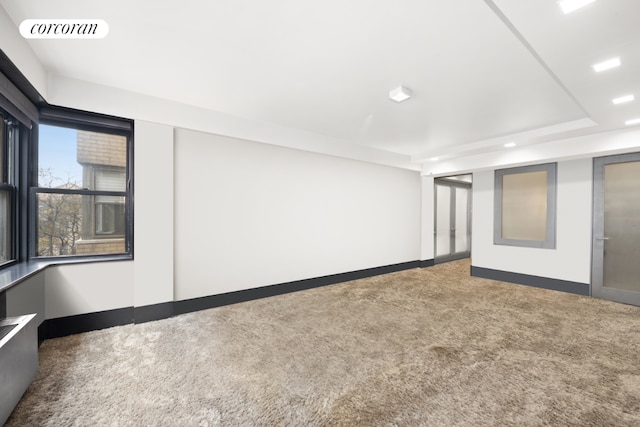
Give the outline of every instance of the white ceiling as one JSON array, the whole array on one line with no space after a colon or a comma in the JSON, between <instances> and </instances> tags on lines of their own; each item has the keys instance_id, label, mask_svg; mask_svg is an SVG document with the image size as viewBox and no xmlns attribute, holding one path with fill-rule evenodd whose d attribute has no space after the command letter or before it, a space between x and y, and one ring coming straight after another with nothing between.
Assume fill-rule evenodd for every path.
<instances>
[{"instance_id":1,"label":"white ceiling","mask_svg":"<svg viewBox=\"0 0 640 427\"><path fill-rule=\"evenodd\" d=\"M640 116L640 0L600 0L564 16L555 0L349 0L302 1L298 0L197 0L138 2L119 0L102 1L70 0L0 0L2 6L17 26L26 18L101 18L109 24L109 35L102 40L29 40L29 44L49 73L150 95L244 118L324 135L341 144L354 144L404 154L416 161L504 150L503 143L513 141L520 145L538 144L574 136L625 128L624 121ZM388 92L399 85L409 87L415 96L400 105L388 99ZM619 55L623 66L599 74L592 71L591 64ZM611 98L633 92L638 100L614 107Z\"/></svg>"}]
</instances>

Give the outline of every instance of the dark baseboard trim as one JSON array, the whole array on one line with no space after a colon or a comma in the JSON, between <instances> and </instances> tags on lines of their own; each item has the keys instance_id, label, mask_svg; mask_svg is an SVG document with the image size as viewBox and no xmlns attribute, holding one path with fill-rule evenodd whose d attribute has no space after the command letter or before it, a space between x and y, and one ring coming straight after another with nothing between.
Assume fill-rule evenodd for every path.
<instances>
[{"instance_id":1,"label":"dark baseboard trim","mask_svg":"<svg viewBox=\"0 0 640 427\"><path fill-rule=\"evenodd\" d=\"M174 307L174 312L176 315L181 314L263 298L345 282L420 267L421 261L411 261L408 262L360 270L314 278L261 287L191 299L186 300L176 301Z\"/></svg>"},{"instance_id":2,"label":"dark baseboard trim","mask_svg":"<svg viewBox=\"0 0 640 427\"><path fill-rule=\"evenodd\" d=\"M38 345L39 347L46 338L47 340L46 328L47 322L45 321L38 326L37 334L38 332Z\"/></svg>"},{"instance_id":3,"label":"dark baseboard trim","mask_svg":"<svg viewBox=\"0 0 640 427\"><path fill-rule=\"evenodd\" d=\"M435 265L435 260L433 259L429 259L427 260L423 260L419 261L420 263L420 268L424 268L431 267Z\"/></svg>"},{"instance_id":4,"label":"dark baseboard trim","mask_svg":"<svg viewBox=\"0 0 640 427\"><path fill-rule=\"evenodd\" d=\"M43 340L133 323L142 323L171 317L176 315L278 295L335 284L414 268L434 266L433 260L413 261L314 278L220 294L186 300L136 307L129 307L105 311L45 320L39 329L39 340Z\"/></svg>"},{"instance_id":5,"label":"dark baseboard trim","mask_svg":"<svg viewBox=\"0 0 640 427\"><path fill-rule=\"evenodd\" d=\"M174 310L174 302L166 302L152 305L136 307L134 309L134 322L137 324L168 318L173 316Z\"/></svg>"},{"instance_id":6,"label":"dark baseboard trim","mask_svg":"<svg viewBox=\"0 0 640 427\"><path fill-rule=\"evenodd\" d=\"M562 280L524 274L473 266L471 266L471 276L518 284L530 286L576 294L589 296L589 284Z\"/></svg>"},{"instance_id":7,"label":"dark baseboard trim","mask_svg":"<svg viewBox=\"0 0 640 427\"><path fill-rule=\"evenodd\" d=\"M118 309L77 315L45 320L45 333L46 339L56 338L74 334L80 333L133 323L134 317L134 311L133 307L127 307Z\"/></svg>"}]
</instances>

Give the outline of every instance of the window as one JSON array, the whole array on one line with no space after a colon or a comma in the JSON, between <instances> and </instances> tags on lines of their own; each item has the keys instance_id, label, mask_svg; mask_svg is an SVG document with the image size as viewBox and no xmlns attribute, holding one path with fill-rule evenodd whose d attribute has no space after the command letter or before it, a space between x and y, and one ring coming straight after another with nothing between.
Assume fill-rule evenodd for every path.
<instances>
[{"instance_id":1,"label":"window","mask_svg":"<svg viewBox=\"0 0 640 427\"><path fill-rule=\"evenodd\" d=\"M38 257L131 254L131 190L128 184L132 127L129 121L95 116L66 110L46 109L41 114L37 152L38 152L37 187L32 189L32 201L35 220L32 255Z\"/></svg>"},{"instance_id":2,"label":"window","mask_svg":"<svg viewBox=\"0 0 640 427\"><path fill-rule=\"evenodd\" d=\"M17 166L19 158L18 150L24 141L27 146L30 136L30 130L28 126L18 120L4 109L0 108L0 266L9 263L19 258L19 249L26 246L18 243L19 223L18 218L21 211L18 201L19 197L18 185L19 179Z\"/></svg>"},{"instance_id":3,"label":"window","mask_svg":"<svg viewBox=\"0 0 640 427\"><path fill-rule=\"evenodd\" d=\"M9 160L5 154L9 145L11 144L15 130L14 125L8 117L0 111L0 175L1 179L0 184L0 264L5 263L13 259L13 253L11 245L13 229L12 218L12 208L11 203L13 188L6 173Z\"/></svg>"},{"instance_id":4,"label":"window","mask_svg":"<svg viewBox=\"0 0 640 427\"><path fill-rule=\"evenodd\" d=\"M499 170L495 172L494 244L546 248L555 248L555 214L556 192L556 163Z\"/></svg>"},{"instance_id":5,"label":"window","mask_svg":"<svg viewBox=\"0 0 640 427\"><path fill-rule=\"evenodd\" d=\"M0 267L38 257L75 257L90 256L92 261L99 257L106 259L130 259L132 255L133 207L131 178L132 174L133 121L115 117L50 106L0 49Z\"/></svg>"}]
</instances>

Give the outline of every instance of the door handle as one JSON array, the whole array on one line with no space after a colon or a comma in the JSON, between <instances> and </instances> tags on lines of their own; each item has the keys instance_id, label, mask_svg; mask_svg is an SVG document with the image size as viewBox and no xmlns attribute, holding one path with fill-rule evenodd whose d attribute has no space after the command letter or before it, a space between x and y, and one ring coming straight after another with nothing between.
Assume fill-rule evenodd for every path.
<instances>
[{"instance_id":1,"label":"door handle","mask_svg":"<svg viewBox=\"0 0 640 427\"><path fill-rule=\"evenodd\" d=\"M608 240L611 238L607 237L596 237L596 240L600 240L605 241L603 240Z\"/></svg>"}]
</instances>

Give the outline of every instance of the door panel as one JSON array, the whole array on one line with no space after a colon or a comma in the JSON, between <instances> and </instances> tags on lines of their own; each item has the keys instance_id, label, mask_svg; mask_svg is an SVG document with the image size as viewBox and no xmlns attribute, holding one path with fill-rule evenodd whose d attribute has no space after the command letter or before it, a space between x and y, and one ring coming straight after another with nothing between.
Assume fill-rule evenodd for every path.
<instances>
[{"instance_id":1,"label":"door panel","mask_svg":"<svg viewBox=\"0 0 640 427\"><path fill-rule=\"evenodd\" d=\"M435 263L470 257L470 246L471 234L470 219L471 183L442 179L436 179L435 185Z\"/></svg>"},{"instance_id":2,"label":"door panel","mask_svg":"<svg viewBox=\"0 0 640 427\"><path fill-rule=\"evenodd\" d=\"M594 219L592 292L593 296L636 305L640 304L640 153L594 159Z\"/></svg>"}]
</instances>

